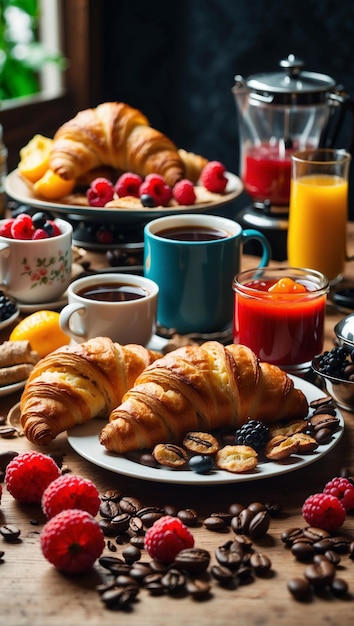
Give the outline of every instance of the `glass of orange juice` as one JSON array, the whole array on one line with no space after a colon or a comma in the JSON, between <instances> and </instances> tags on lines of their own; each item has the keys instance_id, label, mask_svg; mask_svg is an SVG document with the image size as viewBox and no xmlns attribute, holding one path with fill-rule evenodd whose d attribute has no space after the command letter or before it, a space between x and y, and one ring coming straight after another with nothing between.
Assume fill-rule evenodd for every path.
<instances>
[{"instance_id":1,"label":"glass of orange juice","mask_svg":"<svg viewBox=\"0 0 354 626\"><path fill-rule=\"evenodd\" d=\"M346 232L348 216L348 178L351 159L351 155L343 149L313 149L293 153L292 157L288 235L288 261L290 266L305 267L319 271L325 275L332 285L342 280L346 259Z\"/></svg>"}]
</instances>

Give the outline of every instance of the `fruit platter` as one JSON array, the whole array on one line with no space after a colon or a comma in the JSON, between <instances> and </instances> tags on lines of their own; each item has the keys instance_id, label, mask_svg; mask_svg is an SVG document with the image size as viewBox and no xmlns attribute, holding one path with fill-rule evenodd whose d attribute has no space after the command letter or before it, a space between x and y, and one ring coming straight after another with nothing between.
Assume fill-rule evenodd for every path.
<instances>
[{"instance_id":1,"label":"fruit platter","mask_svg":"<svg viewBox=\"0 0 354 626\"><path fill-rule=\"evenodd\" d=\"M159 131L151 127L147 119L140 111L120 102L106 102L93 109L83 110L60 127L52 138L37 134L21 149L18 167L6 177L5 189L8 196L21 203L54 213L62 213L88 220L94 220L109 224L139 223L168 214L187 212L209 212L231 202L241 194L243 187L242 181L219 161L211 161L204 157L177 147L169 138Z\"/></svg>"}]
</instances>

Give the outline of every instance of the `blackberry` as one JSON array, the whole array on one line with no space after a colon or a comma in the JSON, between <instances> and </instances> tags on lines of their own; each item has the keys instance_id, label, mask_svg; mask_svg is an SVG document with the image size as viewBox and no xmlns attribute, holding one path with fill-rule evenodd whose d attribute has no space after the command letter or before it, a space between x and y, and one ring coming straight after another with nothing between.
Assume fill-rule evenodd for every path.
<instances>
[{"instance_id":1,"label":"blackberry","mask_svg":"<svg viewBox=\"0 0 354 626\"><path fill-rule=\"evenodd\" d=\"M333 347L331 351L326 351L318 358L318 371L323 374L344 380L348 379L350 371L347 367L354 363L354 351L344 346Z\"/></svg>"},{"instance_id":2,"label":"blackberry","mask_svg":"<svg viewBox=\"0 0 354 626\"><path fill-rule=\"evenodd\" d=\"M260 421L250 419L237 430L235 434L236 438L236 445L246 445L251 447L258 452L262 450L265 446L269 438L269 429L267 425Z\"/></svg>"},{"instance_id":3,"label":"blackberry","mask_svg":"<svg viewBox=\"0 0 354 626\"><path fill-rule=\"evenodd\" d=\"M10 318L10 317L16 313L17 309L15 303L6 296L3 291L0 291L0 322L2 322Z\"/></svg>"}]
</instances>

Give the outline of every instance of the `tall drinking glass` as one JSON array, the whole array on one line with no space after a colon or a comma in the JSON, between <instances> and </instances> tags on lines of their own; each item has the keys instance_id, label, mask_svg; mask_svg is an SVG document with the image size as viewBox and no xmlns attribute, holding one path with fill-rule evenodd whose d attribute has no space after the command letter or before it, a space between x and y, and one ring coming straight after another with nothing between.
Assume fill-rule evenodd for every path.
<instances>
[{"instance_id":1,"label":"tall drinking glass","mask_svg":"<svg viewBox=\"0 0 354 626\"><path fill-rule=\"evenodd\" d=\"M349 153L341 149L316 149L295 152L292 156L288 236L288 263L294 267L305 267L317 270L326 275L331 284L339 282L343 276L346 258L346 232L348 216L348 179L351 157Z\"/></svg>"}]
</instances>

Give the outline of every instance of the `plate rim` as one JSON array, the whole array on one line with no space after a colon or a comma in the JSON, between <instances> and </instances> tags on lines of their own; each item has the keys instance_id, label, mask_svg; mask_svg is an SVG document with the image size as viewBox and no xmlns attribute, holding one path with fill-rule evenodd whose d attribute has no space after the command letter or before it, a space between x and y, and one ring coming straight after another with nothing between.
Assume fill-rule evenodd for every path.
<instances>
[{"instance_id":1,"label":"plate rim","mask_svg":"<svg viewBox=\"0 0 354 626\"><path fill-rule=\"evenodd\" d=\"M219 196L220 200L217 202L206 202L193 205L180 205L173 207L157 207L145 209L107 208L103 207L99 209L92 207L51 202L39 199L34 196L24 180L20 175L17 167L6 176L4 185L5 191L10 197L19 202L25 204L44 210L62 213L68 215L77 215L82 218L85 217L90 220L107 220L113 223L134 223L152 219L164 215L189 212L195 213L214 210L233 201L243 192L244 186L239 176L229 171L225 172L229 181L228 185L232 184L236 188L223 196ZM16 182L22 186L23 190L17 191L15 187Z\"/></svg>"},{"instance_id":2,"label":"plate rim","mask_svg":"<svg viewBox=\"0 0 354 626\"><path fill-rule=\"evenodd\" d=\"M112 472L132 478L170 484L199 485L233 484L276 477L308 466L321 459L335 447L343 435L344 429L344 418L339 408L337 409L341 427L333 434L333 438L329 444L321 446L322 450L310 454L298 455L291 457L283 463L270 461L265 463L259 463L255 472L244 474L234 474L221 470L216 470L209 474L197 474L190 470L172 470L161 468L150 468L120 455L114 455L107 452L99 442L98 435L104 424L103 420L95 419L83 425L76 426L67 432L67 438L71 447L83 458L97 466ZM303 379L293 375L289 375L297 387L303 390L306 396L311 392L318 398L322 392L320 388ZM91 438L95 433L98 454L98 458L93 458L92 454L82 447L83 435L83 430L94 433L86 436ZM261 473L262 465L273 468L272 472Z\"/></svg>"},{"instance_id":3,"label":"plate rim","mask_svg":"<svg viewBox=\"0 0 354 626\"><path fill-rule=\"evenodd\" d=\"M7 395L11 395L10 394L20 390L25 386L27 379L27 378L22 381L18 381L17 383L12 383L12 384L0 387L0 397Z\"/></svg>"}]
</instances>

